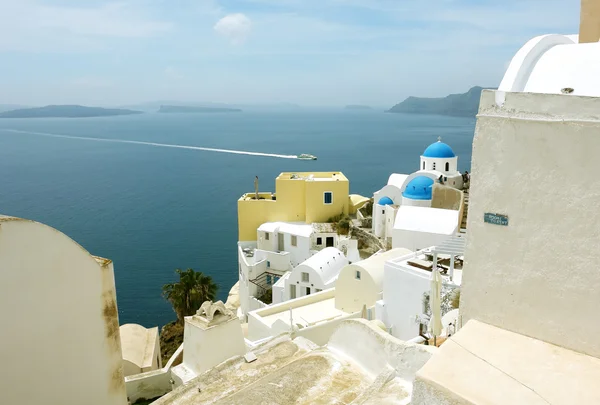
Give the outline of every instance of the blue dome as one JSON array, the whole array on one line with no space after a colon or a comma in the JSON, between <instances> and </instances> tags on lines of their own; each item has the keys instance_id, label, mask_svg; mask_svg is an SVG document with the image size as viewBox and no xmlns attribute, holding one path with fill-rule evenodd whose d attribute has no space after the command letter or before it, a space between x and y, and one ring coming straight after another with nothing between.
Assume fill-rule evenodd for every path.
<instances>
[{"instance_id":1,"label":"blue dome","mask_svg":"<svg viewBox=\"0 0 600 405\"><path fill-rule=\"evenodd\" d=\"M378 202L379 205L393 205L394 203L392 199L386 196L381 198L380 198Z\"/></svg>"},{"instance_id":2,"label":"blue dome","mask_svg":"<svg viewBox=\"0 0 600 405\"><path fill-rule=\"evenodd\" d=\"M453 158L456 156L450 146L440 141L439 142L434 143L427 147L423 154L424 157L433 158Z\"/></svg>"},{"instance_id":3,"label":"blue dome","mask_svg":"<svg viewBox=\"0 0 600 405\"><path fill-rule=\"evenodd\" d=\"M418 176L413 179L408 183L404 192L402 193L403 197L414 200L432 200L432 186L434 182L431 178L423 176Z\"/></svg>"}]
</instances>

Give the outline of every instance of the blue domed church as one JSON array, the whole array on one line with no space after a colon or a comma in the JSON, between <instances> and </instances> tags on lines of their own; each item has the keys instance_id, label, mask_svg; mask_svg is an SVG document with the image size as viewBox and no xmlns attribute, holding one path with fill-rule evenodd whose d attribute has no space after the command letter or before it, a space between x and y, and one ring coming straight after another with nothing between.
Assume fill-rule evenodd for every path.
<instances>
[{"instance_id":1,"label":"blue domed church","mask_svg":"<svg viewBox=\"0 0 600 405\"><path fill-rule=\"evenodd\" d=\"M463 186L463 176L458 170L458 158L450 146L439 139L438 141L428 146L420 157L419 167L417 171L409 175L395 173L390 176L386 185L374 194L373 221L373 229L376 236L383 238L390 237L393 228L398 207L402 206L431 207L433 188L435 183L462 190Z\"/></svg>"}]
</instances>

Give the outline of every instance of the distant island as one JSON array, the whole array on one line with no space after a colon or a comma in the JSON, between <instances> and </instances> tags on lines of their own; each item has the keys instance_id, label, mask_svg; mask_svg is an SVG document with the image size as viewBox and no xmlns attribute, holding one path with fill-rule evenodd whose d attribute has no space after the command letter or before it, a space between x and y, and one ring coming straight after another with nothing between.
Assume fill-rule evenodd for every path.
<instances>
[{"instance_id":1,"label":"distant island","mask_svg":"<svg viewBox=\"0 0 600 405\"><path fill-rule=\"evenodd\" d=\"M88 107L77 105L51 105L43 107L17 109L3 112L0 112L0 118L80 118L95 117L114 116L125 115L140 114L143 112L123 109L109 109L97 107Z\"/></svg>"},{"instance_id":2,"label":"distant island","mask_svg":"<svg viewBox=\"0 0 600 405\"><path fill-rule=\"evenodd\" d=\"M161 105L157 113L221 113L242 112L242 110L235 108L213 107L187 106Z\"/></svg>"},{"instance_id":3,"label":"distant island","mask_svg":"<svg viewBox=\"0 0 600 405\"><path fill-rule=\"evenodd\" d=\"M371 110L373 109L369 106L363 105L346 105L344 109L347 110Z\"/></svg>"},{"instance_id":4,"label":"distant island","mask_svg":"<svg viewBox=\"0 0 600 405\"><path fill-rule=\"evenodd\" d=\"M391 113L429 114L466 117L475 117L478 111L480 99L483 87L475 86L466 93L460 94L452 94L443 98L429 98L409 97L401 103L397 104L387 111Z\"/></svg>"}]
</instances>

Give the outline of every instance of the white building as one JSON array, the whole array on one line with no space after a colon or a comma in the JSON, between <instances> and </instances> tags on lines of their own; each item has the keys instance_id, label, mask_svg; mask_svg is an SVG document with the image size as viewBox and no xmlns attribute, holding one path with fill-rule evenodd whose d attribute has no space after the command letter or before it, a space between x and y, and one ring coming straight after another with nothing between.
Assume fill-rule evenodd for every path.
<instances>
[{"instance_id":1,"label":"white building","mask_svg":"<svg viewBox=\"0 0 600 405\"><path fill-rule=\"evenodd\" d=\"M362 317L369 319L375 319L375 303L382 298L383 291L384 265L387 260L405 256L412 253L405 249L393 249L393 250L377 254L367 259L353 263L349 263L342 268L335 283L335 288L326 289L321 292L316 292L270 306L252 311L248 314L248 340L253 341L273 337L285 332L294 331L318 344L325 344L339 323L347 319ZM333 277L337 270L333 266L325 271ZM327 255L333 256L334 250L326 250Z\"/></svg>"},{"instance_id":2,"label":"white building","mask_svg":"<svg viewBox=\"0 0 600 405\"><path fill-rule=\"evenodd\" d=\"M276 286L273 287L273 303L282 302L325 290L334 287L339 274L343 267L349 264L349 261L340 250L332 247L328 247L317 253L297 266L287 275L278 282L279 284L284 283L284 288L282 291L278 290L280 296L276 297Z\"/></svg>"},{"instance_id":3,"label":"white building","mask_svg":"<svg viewBox=\"0 0 600 405\"><path fill-rule=\"evenodd\" d=\"M409 175L403 174L392 174L383 188L374 193L374 201L372 217L374 234L378 237L387 240L393 239L393 232L399 207L413 206L420 207L432 207L432 192L433 184L441 180L442 184L460 190L463 186L462 174L458 170L458 158L454 153L450 146L444 143L439 138L438 142L434 143L427 147L420 158L419 170Z\"/></svg>"},{"instance_id":4,"label":"white building","mask_svg":"<svg viewBox=\"0 0 600 405\"><path fill-rule=\"evenodd\" d=\"M292 295L291 291L285 293L286 287L287 273L319 252L331 248L336 248L349 260L360 260L358 249L358 241L347 236L338 234L331 224L324 223L314 224L275 222L262 224L257 230L257 242L238 242L239 271L239 290L240 304L239 315L243 317L249 312L265 306L261 299L266 294L270 293L275 303L287 300ZM298 284L297 297L307 294L306 288L310 288L312 292L326 289L325 285L330 285L328 275L323 275L320 284L310 283L304 285L302 290Z\"/></svg>"},{"instance_id":5,"label":"white building","mask_svg":"<svg viewBox=\"0 0 600 405\"><path fill-rule=\"evenodd\" d=\"M183 352L183 363L172 369L172 377L176 386L181 385L230 358L246 354L246 347L240 322L238 318L220 301L213 303L207 300L194 316L185 317Z\"/></svg>"},{"instance_id":6,"label":"white building","mask_svg":"<svg viewBox=\"0 0 600 405\"><path fill-rule=\"evenodd\" d=\"M429 294L431 290L431 276L433 268L446 269L447 273L442 273L443 285L449 289L457 288L461 285L462 277L462 265L459 270L455 268L455 257L464 255L466 236L461 235L444 242L442 245L415 252L404 256L388 260L384 266L383 300L377 302L377 317L387 326L390 333L394 336L405 341L411 340L420 335L420 321L426 313L424 305L424 296Z\"/></svg>"},{"instance_id":7,"label":"white building","mask_svg":"<svg viewBox=\"0 0 600 405\"><path fill-rule=\"evenodd\" d=\"M340 310L349 313L360 311L366 306L368 308L374 307L376 301L381 299L383 291L384 267L384 263L390 259L404 256L412 252L406 249L393 249L386 252L376 254L364 260L350 264L342 269L336 284L335 295L335 307Z\"/></svg>"},{"instance_id":8,"label":"white building","mask_svg":"<svg viewBox=\"0 0 600 405\"><path fill-rule=\"evenodd\" d=\"M454 210L431 208L412 206L403 206L399 207L393 229L392 248L404 248L415 251L434 245L438 245L459 232L460 211Z\"/></svg>"},{"instance_id":9,"label":"white building","mask_svg":"<svg viewBox=\"0 0 600 405\"><path fill-rule=\"evenodd\" d=\"M149 328L149 329L137 324L125 324L120 326L120 333L123 361L124 376L125 377L150 371L162 368L162 362L160 352L160 344L158 327Z\"/></svg>"}]
</instances>

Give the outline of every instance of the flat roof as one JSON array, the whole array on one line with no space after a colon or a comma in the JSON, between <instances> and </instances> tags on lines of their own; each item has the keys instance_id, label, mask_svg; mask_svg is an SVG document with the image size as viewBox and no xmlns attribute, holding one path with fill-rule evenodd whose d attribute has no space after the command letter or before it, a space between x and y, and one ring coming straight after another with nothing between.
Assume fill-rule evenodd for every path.
<instances>
[{"instance_id":1,"label":"flat roof","mask_svg":"<svg viewBox=\"0 0 600 405\"><path fill-rule=\"evenodd\" d=\"M345 175L341 172L282 172L277 178L277 180L294 180L317 181L348 181Z\"/></svg>"},{"instance_id":2,"label":"flat roof","mask_svg":"<svg viewBox=\"0 0 600 405\"><path fill-rule=\"evenodd\" d=\"M276 232L285 233L297 236L308 237L312 236L313 229L312 225L310 225L303 223L276 222L275 222L262 223L257 230L264 232Z\"/></svg>"}]
</instances>

